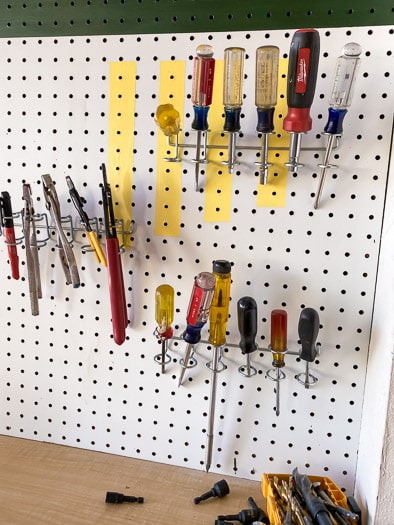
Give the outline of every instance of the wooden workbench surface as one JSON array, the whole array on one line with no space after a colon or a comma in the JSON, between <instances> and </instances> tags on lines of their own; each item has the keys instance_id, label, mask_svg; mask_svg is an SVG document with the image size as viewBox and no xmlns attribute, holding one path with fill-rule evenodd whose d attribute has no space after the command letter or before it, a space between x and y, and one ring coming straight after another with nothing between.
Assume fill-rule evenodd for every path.
<instances>
[{"instance_id":1,"label":"wooden workbench surface","mask_svg":"<svg viewBox=\"0 0 394 525\"><path fill-rule=\"evenodd\" d=\"M265 507L259 483L230 476L226 476L102 453L4 436L0 436L0 522L5 525L61 525L104 524L119 525L124 524L141 525L213 525L218 514L234 514L248 507L247 497L252 496L260 506ZM210 490L223 476L230 486L230 494L222 498L212 498L195 506L193 498ZM105 497L107 490L125 494L144 497L144 503L105 504Z\"/></svg>"}]
</instances>

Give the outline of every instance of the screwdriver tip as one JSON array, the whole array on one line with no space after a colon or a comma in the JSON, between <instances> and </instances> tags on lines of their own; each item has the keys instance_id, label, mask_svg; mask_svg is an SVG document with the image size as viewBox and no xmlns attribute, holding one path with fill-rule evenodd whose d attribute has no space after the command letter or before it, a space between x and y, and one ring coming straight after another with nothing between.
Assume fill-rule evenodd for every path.
<instances>
[{"instance_id":1,"label":"screwdriver tip","mask_svg":"<svg viewBox=\"0 0 394 525\"><path fill-rule=\"evenodd\" d=\"M210 466L212 465L208 464L206 466L206 472L208 473L210 469Z\"/></svg>"}]
</instances>

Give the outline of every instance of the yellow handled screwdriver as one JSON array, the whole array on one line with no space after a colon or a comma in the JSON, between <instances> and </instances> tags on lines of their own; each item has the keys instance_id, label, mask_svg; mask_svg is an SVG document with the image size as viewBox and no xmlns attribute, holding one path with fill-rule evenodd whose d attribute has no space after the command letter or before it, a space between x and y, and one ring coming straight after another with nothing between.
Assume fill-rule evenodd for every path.
<instances>
[{"instance_id":1,"label":"yellow handled screwdriver","mask_svg":"<svg viewBox=\"0 0 394 525\"><path fill-rule=\"evenodd\" d=\"M179 143L180 121L180 117L179 113L172 104L167 103L158 106L156 110L155 117L155 121L158 126L163 133L169 140L171 136L175 137L175 157L166 157L162 160L169 162L179 162L182 160L179 156Z\"/></svg>"},{"instance_id":2,"label":"yellow handled screwdriver","mask_svg":"<svg viewBox=\"0 0 394 525\"><path fill-rule=\"evenodd\" d=\"M161 354L157 354L155 357L155 361L161 364L161 372L165 373L165 365L171 360L166 358L168 347L168 340L172 338L173 332L171 325L173 321L174 311L174 290L172 286L165 284L156 287L155 298L155 317L157 324L155 334L159 341L161 341Z\"/></svg>"},{"instance_id":3,"label":"yellow handled screwdriver","mask_svg":"<svg viewBox=\"0 0 394 525\"><path fill-rule=\"evenodd\" d=\"M254 164L259 166L260 184L267 184L268 168L273 165L267 162L268 152L268 135L274 132L274 117L275 107L277 103L278 78L279 56L279 48L275 46L261 46L256 51L255 97L255 103L257 110L258 119L256 131L261 134L261 161Z\"/></svg>"},{"instance_id":4,"label":"yellow handled screwdriver","mask_svg":"<svg viewBox=\"0 0 394 525\"><path fill-rule=\"evenodd\" d=\"M216 280L215 290L211 305L209 317L210 324L209 329L209 337L208 341L213 345L213 358L210 364L211 374L210 403L209 409L206 456L206 471L208 472L211 466L214 431L215 408L216 404L217 378L217 374L224 369L224 365L220 366L221 351L223 346L226 342L226 328L229 312L230 296L231 274L231 263L226 260L217 260L213 262L213 268L212 272Z\"/></svg>"},{"instance_id":5,"label":"yellow handled screwdriver","mask_svg":"<svg viewBox=\"0 0 394 525\"><path fill-rule=\"evenodd\" d=\"M225 48L224 57L223 99L225 118L223 131L228 132L228 160L223 163L228 165L228 171L231 175L236 164L235 158L236 150L236 133L240 131L240 117L243 98L244 62L245 49L237 47Z\"/></svg>"}]
</instances>

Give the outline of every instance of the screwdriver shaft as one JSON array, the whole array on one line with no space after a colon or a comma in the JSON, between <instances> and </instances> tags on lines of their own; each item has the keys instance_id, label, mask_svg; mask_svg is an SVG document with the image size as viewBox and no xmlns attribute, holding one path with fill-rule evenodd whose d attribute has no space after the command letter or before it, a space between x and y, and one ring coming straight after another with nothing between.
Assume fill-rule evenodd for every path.
<instances>
[{"instance_id":1,"label":"screwdriver shaft","mask_svg":"<svg viewBox=\"0 0 394 525\"><path fill-rule=\"evenodd\" d=\"M197 130L196 147L195 170L195 191L198 191L199 185L199 178L200 166L201 146L201 140L202 132Z\"/></svg>"},{"instance_id":2,"label":"screwdriver shaft","mask_svg":"<svg viewBox=\"0 0 394 525\"><path fill-rule=\"evenodd\" d=\"M217 381L217 377L220 354L220 347L215 346L213 349L213 357L211 365L211 379L210 398L210 402L208 420L207 444L206 459L206 473L210 470L212 458L212 454L214 433L214 425L215 415L216 399Z\"/></svg>"},{"instance_id":3,"label":"screwdriver shaft","mask_svg":"<svg viewBox=\"0 0 394 525\"><path fill-rule=\"evenodd\" d=\"M280 368L276 368L276 403L275 410L276 416L279 416L280 412L280 379L281 381L280 372Z\"/></svg>"},{"instance_id":4,"label":"screwdriver shaft","mask_svg":"<svg viewBox=\"0 0 394 525\"><path fill-rule=\"evenodd\" d=\"M181 369L178 383L178 387L182 384L184 375L187 368L188 368L189 362L191 358L193 348L193 344L187 344L184 357L182 362L181 363Z\"/></svg>"},{"instance_id":5,"label":"screwdriver shaft","mask_svg":"<svg viewBox=\"0 0 394 525\"><path fill-rule=\"evenodd\" d=\"M332 134L329 135L323 163L324 164L320 165L321 169L318 187L314 203L314 209L318 208L322 192L326 174L327 170L330 166L329 162L333 147L337 136Z\"/></svg>"}]
</instances>

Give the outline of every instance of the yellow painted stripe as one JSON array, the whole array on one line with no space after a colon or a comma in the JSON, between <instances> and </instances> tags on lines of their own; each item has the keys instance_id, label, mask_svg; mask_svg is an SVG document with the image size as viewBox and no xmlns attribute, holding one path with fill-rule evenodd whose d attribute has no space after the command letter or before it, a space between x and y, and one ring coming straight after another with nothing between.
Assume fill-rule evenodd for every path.
<instances>
[{"instance_id":1,"label":"yellow painted stripe","mask_svg":"<svg viewBox=\"0 0 394 525\"><path fill-rule=\"evenodd\" d=\"M200 177L202 186L205 182L204 220L207 222L225 222L230 221L231 213L232 185L232 174L228 173L227 166L220 163L227 160L227 151L218 149L208 149L208 158L209 162L205 165L206 179ZM224 123L223 114L223 96L222 92L223 86L223 60L217 60L215 64L215 78L212 105L209 111L208 118L209 127L208 140L208 144L228 146L228 137L226 133L222 136Z\"/></svg>"},{"instance_id":2,"label":"yellow painted stripe","mask_svg":"<svg viewBox=\"0 0 394 525\"><path fill-rule=\"evenodd\" d=\"M109 119L108 142L108 181L111 187L116 219L123 219L125 231L130 231L132 215L132 180L135 109L136 79L136 62L111 62L110 67L109 94ZM126 235L124 240L127 247L130 243L130 235Z\"/></svg>"},{"instance_id":3,"label":"yellow painted stripe","mask_svg":"<svg viewBox=\"0 0 394 525\"><path fill-rule=\"evenodd\" d=\"M268 177L266 185L258 184L257 199L257 207L284 207L286 204L286 199L288 168L284 164L288 159L288 149L276 151L274 150L269 150L268 157L268 161L274 165L268 169ZM287 113L286 94L288 59L280 59L279 66L278 97L278 102L275 111L274 119L275 133L269 136L269 148L282 147L288 148L290 143L289 134L283 130L283 120Z\"/></svg>"},{"instance_id":4,"label":"yellow painted stripe","mask_svg":"<svg viewBox=\"0 0 394 525\"><path fill-rule=\"evenodd\" d=\"M158 128L157 136L156 187L155 218L154 231L157 236L179 236L180 230L182 167L182 162L165 162L164 157L174 157L174 148L168 147L167 138ZM181 120L184 114L185 72L186 66L184 61L162 61L160 65L160 77L159 104L172 104L179 113ZM179 133L179 142L183 139ZM179 155L183 155L181 149Z\"/></svg>"}]
</instances>

